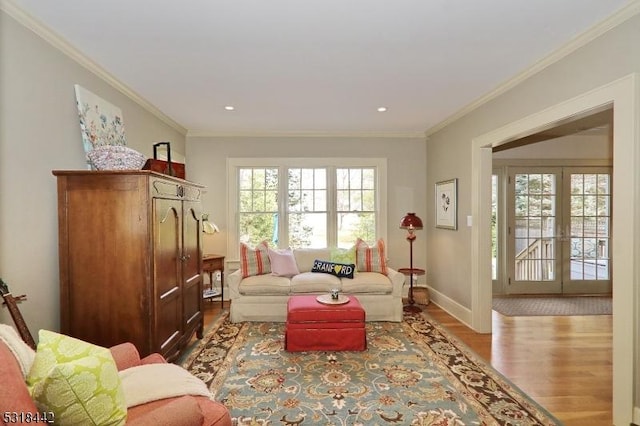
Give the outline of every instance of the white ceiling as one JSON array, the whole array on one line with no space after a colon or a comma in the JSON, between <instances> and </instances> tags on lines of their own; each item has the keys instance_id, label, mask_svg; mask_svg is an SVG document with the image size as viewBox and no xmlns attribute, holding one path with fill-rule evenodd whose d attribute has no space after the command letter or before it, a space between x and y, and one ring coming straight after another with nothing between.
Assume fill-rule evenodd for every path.
<instances>
[{"instance_id":1,"label":"white ceiling","mask_svg":"<svg viewBox=\"0 0 640 426\"><path fill-rule=\"evenodd\" d=\"M231 0L108 0L10 0L96 63L129 88L193 134L348 134L419 135L524 71L634 0ZM376 112L379 105L389 108L385 113ZM234 105L235 111L225 111L225 105Z\"/></svg>"}]
</instances>

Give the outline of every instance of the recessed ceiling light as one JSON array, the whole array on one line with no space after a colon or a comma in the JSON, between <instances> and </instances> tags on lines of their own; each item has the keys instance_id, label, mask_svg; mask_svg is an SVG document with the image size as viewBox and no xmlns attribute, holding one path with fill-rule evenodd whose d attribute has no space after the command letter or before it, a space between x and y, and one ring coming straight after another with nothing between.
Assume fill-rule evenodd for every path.
<instances>
[{"instance_id":1,"label":"recessed ceiling light","mask_svg":"<svg viewBox=\"0 0 640 426\"><path fill-rule=\"evenodd\" d=\"M235 109L235 107L230 105L228 105L224 107L225 110L230 111L234 111Z\"/></svg>"},{"instance_id":2,"label":"recessed ceiling light","mask_svg":"<svg viewBox=\"0 0 640 426\"><path fill-rule=\"evenodd\" d=\"M386 112L387 110L387 108L385 107L378 107L377 110L379 112Z\"/></svg>"}]
</instances>

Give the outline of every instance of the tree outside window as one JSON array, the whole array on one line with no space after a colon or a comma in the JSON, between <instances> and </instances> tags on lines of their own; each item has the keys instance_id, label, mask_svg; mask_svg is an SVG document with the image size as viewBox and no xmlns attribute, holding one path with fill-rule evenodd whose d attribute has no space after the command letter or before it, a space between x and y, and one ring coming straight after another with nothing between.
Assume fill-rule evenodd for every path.
<instances>
[{"instance_id":1,"label":"tree outside window","mask_svg":"<svg viewBox=\"0 0 640 426\"><path fill-rule=\"evenodd\" d=\"M270 245L297 248L334 246L348 248L359 238L371 243L376 240L377 202L377 176L375 167L244 167L238 168L238 209L239 240L250 245L255 245L262 241L268 241ZM285 196L284 202L280 203L280 196Z\"/></svg>"}]
</instances>

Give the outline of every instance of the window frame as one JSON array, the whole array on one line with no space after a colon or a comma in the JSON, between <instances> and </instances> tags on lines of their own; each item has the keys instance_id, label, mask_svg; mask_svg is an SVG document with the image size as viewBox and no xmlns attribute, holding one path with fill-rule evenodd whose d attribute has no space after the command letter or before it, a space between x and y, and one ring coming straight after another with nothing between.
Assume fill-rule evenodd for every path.
<instances>
[{"instance_id":1,"label":"window frame","mask_svg":"<svg viewBox=\"0 0 640 426\"><path fill-rule=\"evenodd\" d=\"M239 257L239 216L238 201L239 181L238 168L278 168L279 178L278 182L279 192L286 194L286 168L327 168L327 186L328 230L334 229L337 225L336 187L335 168L376 168L376 239L387 239L387 158L354 158L346 157L344 158L227 158L227 222L228 226L227 239L227 254L230 261L237 261ZM284 215L282 220L287 221L286 197L279 197L278 204L279 213ZM279 226L279 247L288 247L288 236L284 235L286 230ZM336 235L328 231L328 246L333 247L337 246Z\"/></svg>"}]
</instances>

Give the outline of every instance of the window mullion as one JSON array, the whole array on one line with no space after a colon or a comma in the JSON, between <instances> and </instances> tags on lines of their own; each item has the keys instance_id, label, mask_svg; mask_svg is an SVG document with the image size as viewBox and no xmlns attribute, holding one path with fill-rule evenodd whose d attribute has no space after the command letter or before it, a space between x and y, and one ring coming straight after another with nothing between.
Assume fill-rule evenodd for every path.
<instances>
[{"instance_id":1,"label":"window mullion","mask_svg":"<svg viewBox=\"0 0 640 426\"><path fill-rule=\"evenodd\" d=\"M327 180L326 184L327 190L327 229L328 247L337 247L338 243L337 238L338 231L337 216L337 191L336 166L328 166L326 176Z\"/></svg>"},{"instance_id":2,"label":"window mullion","mask_svg":"<svg viewBox=\"0 0 640 426\"><path fill-rule=\"evenodd\" d=\"M284 166L280 166L278 169L279 177L278 182L278 208L279 212L278 217L278 231L279 241L281 241L280 247L290 247L289 238L289 228L288 224L289 222L288 203L289 203L288 196L288 187L289 183L288 174L288 167Z\"/></svg>"}]
</instances>

